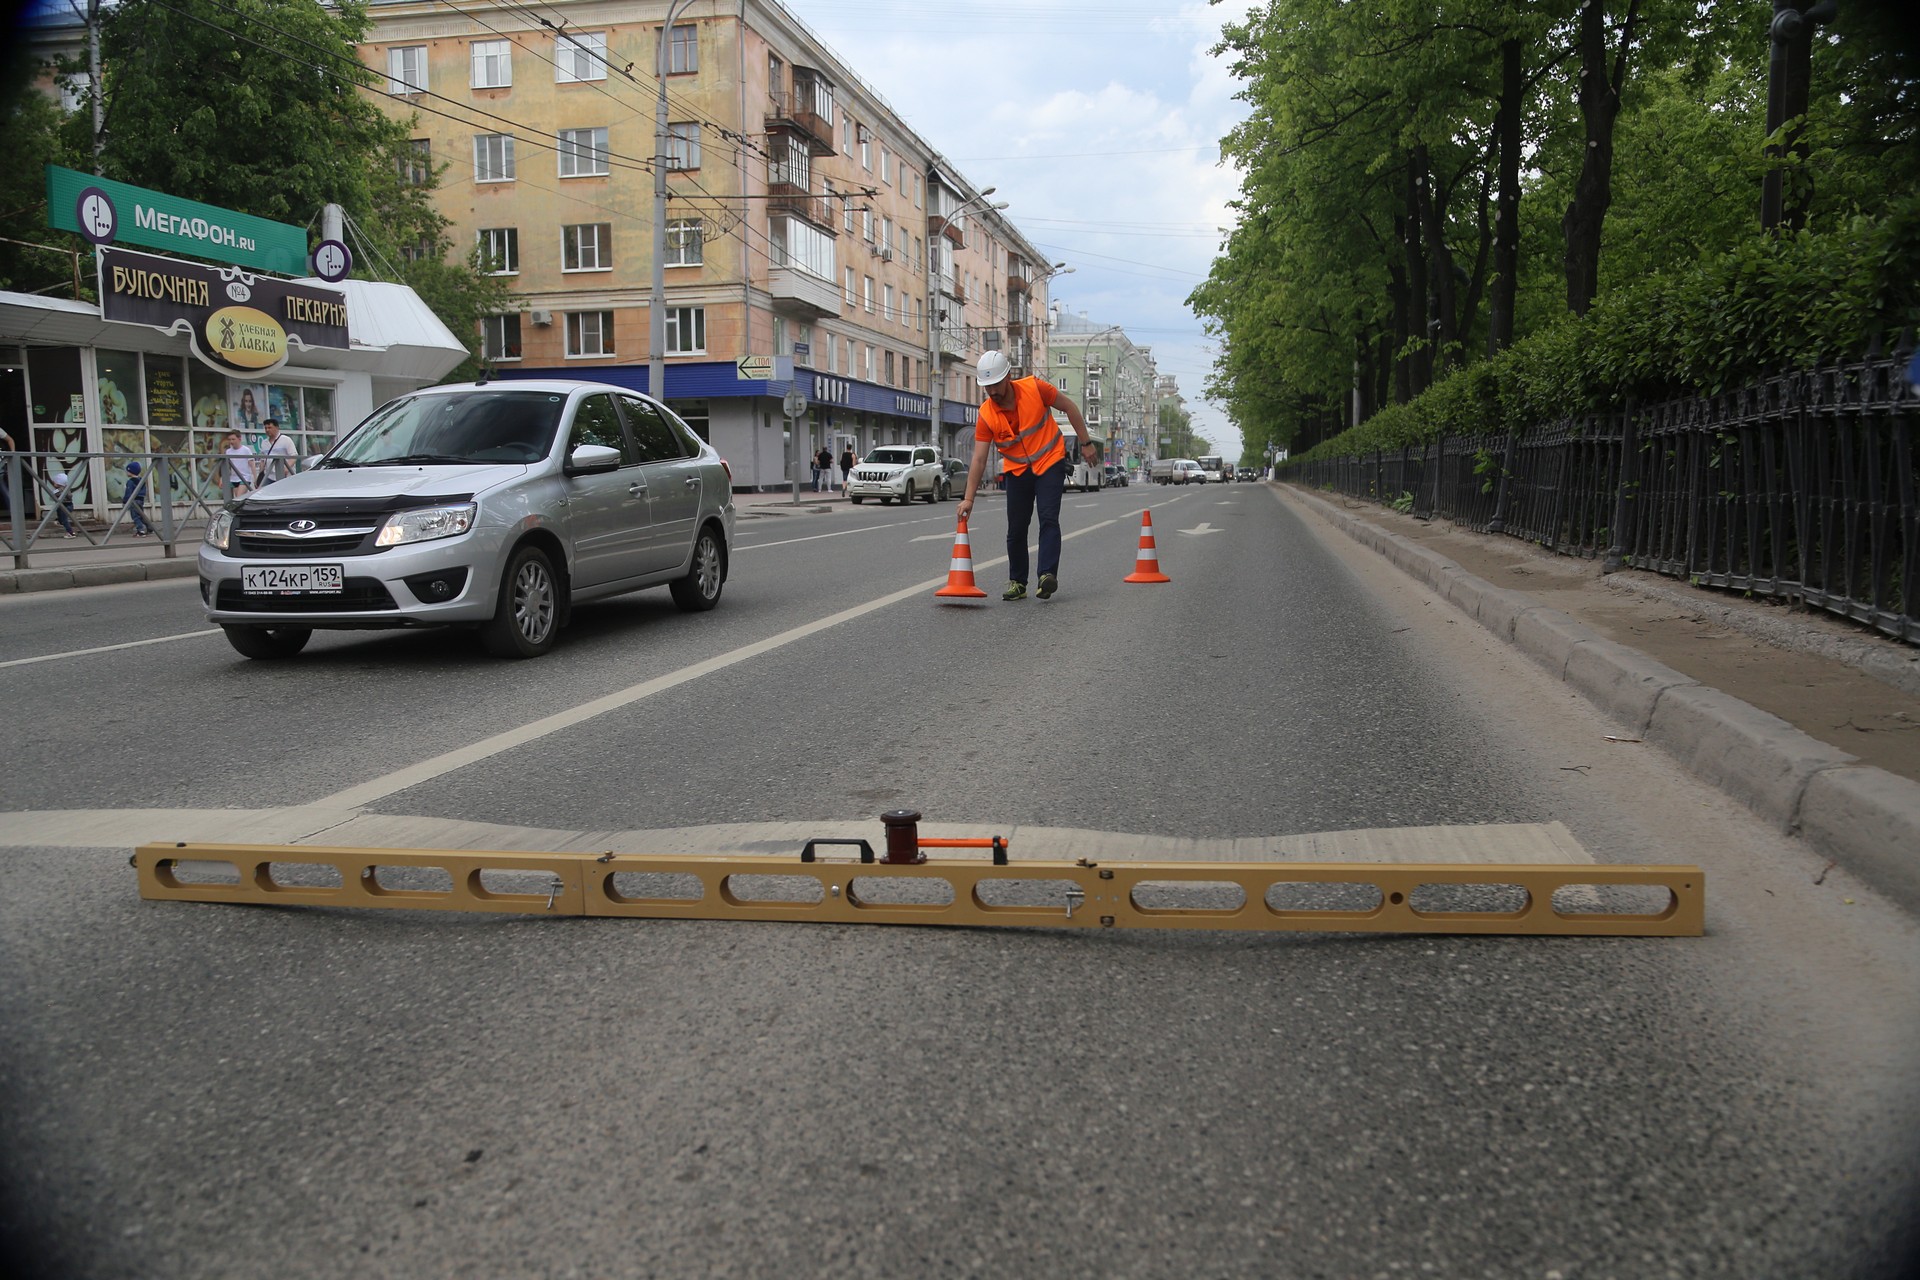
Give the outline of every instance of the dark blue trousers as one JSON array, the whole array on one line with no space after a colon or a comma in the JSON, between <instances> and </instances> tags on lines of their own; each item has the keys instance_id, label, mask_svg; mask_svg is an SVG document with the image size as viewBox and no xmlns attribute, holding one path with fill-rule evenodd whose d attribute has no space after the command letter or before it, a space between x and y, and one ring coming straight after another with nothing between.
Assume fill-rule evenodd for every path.
<instances>
[{"instance_id":1,"label":"dark blue trousers","mask_svg":"<svg viewBox=\"0 0 1920 1280\"><path fill-rule=\"evenodd\" d=\"M1042 575L1058 573L1061 543L1059 516L1068 468L1064 459L1037 476L1031 471L1004 476L1007 497L1009 578L1023 584L1029 582L1028 531L1037 506L1039 516L1039 571Z\"/></svg>"}]
</instances>

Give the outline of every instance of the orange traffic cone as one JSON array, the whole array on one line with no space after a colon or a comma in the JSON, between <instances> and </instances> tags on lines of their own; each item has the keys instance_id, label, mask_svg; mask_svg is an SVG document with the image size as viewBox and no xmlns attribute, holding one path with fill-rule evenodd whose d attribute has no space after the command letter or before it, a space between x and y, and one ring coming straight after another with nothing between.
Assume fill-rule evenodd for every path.
<instances>
[{"instance_id":1,"label":"orange traffic cone","mask_svg":"<svg viewBox=\"0 0 1920 1280\"><path fill-rule=\"evenodd\" d=\"M1127 583L1170 583L1170 578L1160 572L1157 560L1157 551L1154 537L1150 510L1143 510L1141 531L1135 571L1122 580Z\"/></svg>"},{"instance_id":2,"label":"orange traffic cone","mask_svg":"<svg viewBox=\"0 0 1920 1280\"><path fill-rule=\"evenodd\" d=\"M973 570L967 521L963 517L959 519L947 584L934 593L939 597L984 598L987 593L976 586Z\"/></svg>"}]
</instances>

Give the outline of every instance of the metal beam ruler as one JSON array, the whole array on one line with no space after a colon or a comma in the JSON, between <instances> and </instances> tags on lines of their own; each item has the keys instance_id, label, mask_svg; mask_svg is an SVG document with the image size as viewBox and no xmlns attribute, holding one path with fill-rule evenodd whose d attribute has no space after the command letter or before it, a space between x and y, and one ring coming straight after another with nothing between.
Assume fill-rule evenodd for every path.
<instances>
[{"instance_id":1,"label":"metal beam ruler","mask_svg":"<svg viewBox=\"0 0 1920 1280\"><path fill-rule=\"evenodd\" d=\"M1003 840L919 841L920 847L990 846L992 858L878 860L864 841L812 841L795 857L493 852L156 842L138 847L132 858L143 899L337 908L378 908L620 918L1011 927L1607 936L1698 936L1704 931L1704 875L1696 866L1656 865L1260 862L1009 861ZM815 846L856 844L860 860L822 860Z\"/></svg>"}]
</instances>

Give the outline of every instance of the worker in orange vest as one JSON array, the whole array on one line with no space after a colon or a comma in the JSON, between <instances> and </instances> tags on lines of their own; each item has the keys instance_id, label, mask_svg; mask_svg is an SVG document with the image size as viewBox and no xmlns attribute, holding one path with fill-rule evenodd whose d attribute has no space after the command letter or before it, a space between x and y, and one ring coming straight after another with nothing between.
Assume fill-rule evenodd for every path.
<instances>
[{"instance_id":1,"label":"worker in orange vest","mask_svg":"<svg viewBox=\"0 0 1920 1280\"><path fill-rule=\"evenodd\" d=\"M988 395L977 413L976 440L964 497L957 511L961 521L969 518L991 449L1000 451L1007 497L1009 580L1003 592L1003 601L1017 601L1026 598L1029 567L1027 535L1036 507L1039 514L1039 599L1048 599L1057 591L1061 538L1059 515L1067 471L1065 438L1051 416L1055 407L1064 413L1073 428L1081 454L1090 465L1099 461L1081 410L1072 399L1039 377L1012 378L1010 362L1002 351L988 351L977 364L977 379Z\"/></svg>"}]
</instances>

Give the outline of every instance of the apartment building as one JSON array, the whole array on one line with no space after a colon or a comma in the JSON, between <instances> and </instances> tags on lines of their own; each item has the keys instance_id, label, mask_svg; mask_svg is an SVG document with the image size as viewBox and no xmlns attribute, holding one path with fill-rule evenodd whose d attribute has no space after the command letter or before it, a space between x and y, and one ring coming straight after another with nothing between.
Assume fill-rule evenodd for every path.
<instances>
[{"instance_id":1,"label":"apartment building","mask_svg":"<svg viewBox=\"0 0 1920 1280\"><path fill-rule=\"evenodd\" d=\"M538 7L376 0L363 58L383 79L388 108L415 121L413 177L439 173L437 199L459 242L476 245L519 297L518 309L484 322L485 349L501 377L586 376L649 391L650 299L655 252L665 260L665 398L727 457L740 487L780 486L814 451L929 439L951 452L967 449L979 397L970 366L984 350L1002 346L1024 367L1044 360L1045 263L984 192L959 174L792 14L773 0L697 0L671 8L664 3L561 0ZM657 57L666 61L668 215L658 238L653 218ZM808 408L789 442L780 402L791 386L804 394Z\"/></svg>"},{"instance_id":2,"label":"apartment building","mask_svg":"<svg viewBox=\"0 0 1920 1280\"><path fill-rule=\"evenodd\" d=\"M1171 374L1163 378L1156 371L1151 348L1136 345L1121 326L1090 320L1085 316L1056 310L1049 324L1047 378L1081 404L1091 431L1107 440L1108 460L1138 470L1160 455L1157 421L1160 397L1174 385Z\"/></svg>"}]
</instances>

